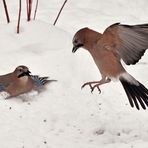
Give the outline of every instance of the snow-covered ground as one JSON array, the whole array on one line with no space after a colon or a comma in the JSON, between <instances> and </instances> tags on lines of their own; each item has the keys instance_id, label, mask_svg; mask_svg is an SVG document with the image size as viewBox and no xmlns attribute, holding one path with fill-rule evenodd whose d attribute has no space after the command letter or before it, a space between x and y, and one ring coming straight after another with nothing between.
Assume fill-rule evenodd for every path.
<instances>
[{"instance_id":1,"label":"snow-covered ground","mask_svg":"<svg viewBox=\"0 0 148 148\"><path fill-rule=\"evenodd\" d=\"M133 1L125 0L110 0L106 1L98 0L69 0L66 5L56 25L52 26L55 18L64 0L49 0L39 1L39 7L36 21L26 22L26 18L25 3L23 3L23 10L21 22L21 33L16 35L16 29L18 13L18 1L7 0L10 13L11 23L7 25L4 13L2 2L0 2L0 56L1 54L0 62L1 64L0 75L8 73L14 70L16 66L24 64L29 67L32 74L37 74L43 76L48 76L52 79L57 79L58 81L50 84L45 91L39 94L33 93L23 95L13 99L5 100L2 95L0 98L0 148L99 148L148 148L148 111L141 110L139 111L130 107L125 93L119 82L112 82L107 85L101 86L102 93L100 94L96 91L91 95L89 88L80 89L81 85L88 81L100 79L100 74L88 52L84 50L79 50L76 54L72 54L72 38L75 32L79 29L86 26L101 32L108 26L113 23L118 22L129 24L148 23L148 17L147 0L137 0ZM138 80L148 87L148 54L147 52L140 62L134 66L126 66L129 72Z\"/></svg>"}]
</instances>

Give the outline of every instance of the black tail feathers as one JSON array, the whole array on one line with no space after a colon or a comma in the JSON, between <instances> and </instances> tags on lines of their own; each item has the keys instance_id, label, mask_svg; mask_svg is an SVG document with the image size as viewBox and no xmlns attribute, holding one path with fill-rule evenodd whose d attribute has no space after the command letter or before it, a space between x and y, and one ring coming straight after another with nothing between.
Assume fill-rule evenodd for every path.
<instances>
[{"instance_id":1,"label":"black tail feathers","mask_svg":"<svg viewBox=\"0 0 148 148\"><path fill-rule=\"evenodd\" d=\"M131 106L132 107L136 106L136 107L139 111L139 108L140 110L139 103L143 109L147 109L145 108L148 107L148 90L144 85L137 81L135 82L137 83L133 83L129 81L122 77L119 78L119 79L124 88L126 93Z\"/></svg>"}]
</instances>

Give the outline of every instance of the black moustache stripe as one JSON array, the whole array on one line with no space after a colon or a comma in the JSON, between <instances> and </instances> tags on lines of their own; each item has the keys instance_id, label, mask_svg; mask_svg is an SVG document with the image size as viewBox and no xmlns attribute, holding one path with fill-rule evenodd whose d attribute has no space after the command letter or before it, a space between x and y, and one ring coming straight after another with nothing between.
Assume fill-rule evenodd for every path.
<instances>
[{"instance_id":1,"label":"black moustache stripe","mask_svg":"<svg viewBox=\"0 0 148 148\"><path fill-rule=\"evenodd\" d=\"M75 47L79 48L83 46L83 44L79 44Z\"/></svg>"},{"instance_id":2,"label":"black moustache stripe","mask_svg":"<svg viewBox=\"0 0 148 148\"><path fill-rule=\"evenodd\" d=\"M21 74L17 77L19 78L25 76L29 76L30 75L29 72L25 72Z\"/></svg>"}]
</instances>

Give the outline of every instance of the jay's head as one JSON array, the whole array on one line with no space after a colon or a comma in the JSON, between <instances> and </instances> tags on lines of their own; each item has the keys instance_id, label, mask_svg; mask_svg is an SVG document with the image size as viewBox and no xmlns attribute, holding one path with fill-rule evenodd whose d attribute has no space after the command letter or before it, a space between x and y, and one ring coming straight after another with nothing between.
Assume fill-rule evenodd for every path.
<instances>
[{"instance_id":1,"label":"jay's head","mask_svg":"<svg viewBox=\"0 0 148 148\"><path fill-rule=\"evenodd\" d=\"M18 78L20 78L26 76L30 76L30 72L31 73L28 68L28 67L22 65L20 66L19 66L16 68L14 72Z\"/></svg>"},{"instance_id":2,"label":"jay's head","mask_svg":"<svg viewBox=\"0 0 148 148\"><path fill-rule=\"evenodd\" d=\"M72 44L73 42L73 47L72 51L74 54L77 50L78 49L82 47L84 47L85 39L85 33L87 29L88 28L85 28L81 29L78 31L76 33L73 38Z\"/></svg>"},{"instance_id":3,"label":"jay's head","mask_svg":"<svg viewBox=\"0 0 148 148\"><path fill-rule=\"evenodd\" d=\"M72 43L73 43L73 47L72 51L74 54L77 50L78 49L81 47L85 48L83 49L91 50L93 48L94 44L94 42L96 43L97 38L98 34L97 32L90 29L86 27L84 28L83 28L76 32L76 34L74 35Z\"/></svg>"}]
</instances>

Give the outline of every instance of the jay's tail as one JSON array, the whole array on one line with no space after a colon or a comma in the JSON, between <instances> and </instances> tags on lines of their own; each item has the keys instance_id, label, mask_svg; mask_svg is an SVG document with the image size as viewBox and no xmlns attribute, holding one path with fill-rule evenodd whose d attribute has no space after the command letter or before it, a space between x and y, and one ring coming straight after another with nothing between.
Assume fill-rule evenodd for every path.
<instances>
[{"instance_id":1,"label":"jay's tail","mask_svg":"<svg viewBox=\"0 0 148 148\"><path fill-rule=\"evenodd\" d=\"M140 109L139 104L140 104L143 109L146 109L146 105L148 108L148 90L144 85L139 82L133 77L130 74L126 73L124 74L122 74L119 78L120 81L126 93L131 106L132 107L137 106L135 107L139 110Z\"/></svg>"}]
</instances>

